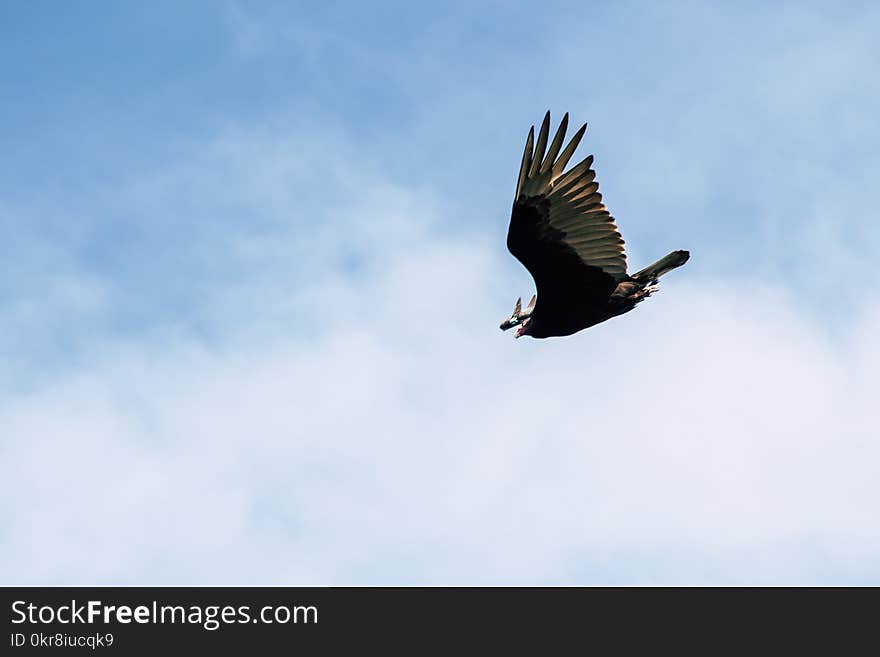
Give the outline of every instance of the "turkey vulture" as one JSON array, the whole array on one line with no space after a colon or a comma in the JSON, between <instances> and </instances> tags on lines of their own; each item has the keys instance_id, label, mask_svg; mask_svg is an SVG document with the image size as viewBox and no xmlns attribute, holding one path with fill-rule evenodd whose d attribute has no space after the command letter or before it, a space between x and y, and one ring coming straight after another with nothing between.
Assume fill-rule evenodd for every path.
<instances>
[{"instance_id":1,"label":"turkey vulture","mask_svg":"<svg viewBox=\"0 0 880 657\"><path fill-rule=\"evenodd\" d=\"M533 125L529 132L519 174L507 239L508 249L526 268L535 280L537 294L524 312L519 299L512 315L501 324L502 331L520 324L516 337L527 335L537 338L569 335L629 311L656 290L659 277L687 262L689 251L675 251L631 276L627 274L623 240L612 217L602 202L592 165L592 155L567 171L563 172L586 130L586 124L579 129L560 154L568 123L568 113L564 116L553 140L548 147L550 116L549 110L545 116L535 145Z\"/></svg>"}]
</instances>

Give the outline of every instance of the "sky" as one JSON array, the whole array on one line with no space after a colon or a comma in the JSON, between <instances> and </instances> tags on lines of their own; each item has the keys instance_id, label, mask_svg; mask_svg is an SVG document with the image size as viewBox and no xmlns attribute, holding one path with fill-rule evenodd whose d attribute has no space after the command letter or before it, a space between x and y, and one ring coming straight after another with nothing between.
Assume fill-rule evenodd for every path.
<instances>
[{"instance_id":1,"label":"sky","mask_svg":"<svg viewBox=\"0 0 880 657\"><path fill-rule=\"evenodd\" d=\"M876 405L880 390L880 293L874 280L880 235L875 191L880 172L880 11L875 3L554 2L344 3L233 2L4 3L0 10L0 492L0 584L880 584L880 447ZM565 339L515 340L497 326L535 285L504 243L524 139L546 110L590 124L578 154L593 153L601 191L626 240L630 268L640 268L676 248L690 249L691 262L663 279L660 292L628 314Z\"/></svg>"}]
</instances>

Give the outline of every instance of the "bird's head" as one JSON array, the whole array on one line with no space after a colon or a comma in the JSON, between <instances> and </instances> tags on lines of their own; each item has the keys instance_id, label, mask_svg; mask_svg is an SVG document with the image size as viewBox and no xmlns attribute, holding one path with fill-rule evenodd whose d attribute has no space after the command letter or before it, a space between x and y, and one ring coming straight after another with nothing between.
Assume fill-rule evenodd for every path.
<instances>
[{"instance_id":1,"label":"bird's head","mask_svg":"<svg viewBox=\"0 0 880 657\"><path fill-rule=\"evenodd\" d=\"M532 322L531 318L525 318L522 322L515 336L517 338L521 337L525 335L531 335L531 330Z\"/></svg>"},{"instance_id":2,"label":"bird's head","mask_svg":"<svg viewBox=\"0 0 880 657\"><path fill-rule=\"evenodd\" d=\"M501 323L499 328L504 331L505 331L515 326L523 324L529 319L534 309L536 301L536 296L533 296L528 306L524 312L522 308L521 298L517 300L513 313Z\"/></svg>"},{"instance_id":3,"label":"bird's head","mask_svg":"<svg viewBox=\"0 0 880 657\"><path fill-rule=\"evenodd\" d=\"M516 326L520 324L521 322L520 318L512 316L502 322L499 327L503 331L505 331Z\"/></svg>"}]
</instances>

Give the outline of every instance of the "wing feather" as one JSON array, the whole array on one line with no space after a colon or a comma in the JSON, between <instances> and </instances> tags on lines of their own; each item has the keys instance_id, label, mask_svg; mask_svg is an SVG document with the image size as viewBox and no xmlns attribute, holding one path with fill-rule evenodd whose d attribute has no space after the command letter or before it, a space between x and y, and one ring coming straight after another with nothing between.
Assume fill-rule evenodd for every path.
<instances>
[{"instance_id":1,"label":"wing feather","mask_svg":"<svg viewBox=\"0 0 880 657\"><path fill-rule=\"evenodd\" d=\"M591 170L579 178L570 182L562 187L555 187L551 193L550 198L554 199L558 198L562 200L576 194L580 191L589 186L593 181L596 173Z\"/></svg>"},{"instance_id":2,"label":"wing feather","mask_svg":"<svg viewBox=\"0 0 880 657\"><path fill-rule=\"evenodd\" d=\"M555 178L561 174L580 142L588 125L584 124L575 134L565 149L552 166L552 177Z\"/></svg>"},{"instance_id":3,"label":"wing feather","mask_svg":"<svg viewBox=\"0 0 880 657\"><path fill-rule=\"evenodd\" d=\"M569 183L574 182L580 178L580 176L589 170L593 162L593 155L590 155L576 165L566 173L553 182L561 187L563 187Z\"/></svg>"},{"instance_id":4,"label":"wing feather","mask_svg":"<svg viewBox=\"0 0 880 657\"><path fill-rule=\"evenodd\" d=\"M546 173L549 168L553 166L563 142L567 129L569 117L567 112L560 123L558 130L542 164L540 169L540 173Z\"/></svg>"},{"instance_id":5,"label":"wing feather","mask_svg":"<svg viewBox=\"0 0 880 657\"><path fill-rule=\"evenodd\" d=\"M549 134L550 112L548 111L545 116L540 129L537 143L529 172L530 177L536 176L539 172L544 155L544 152Z\"/></svg>"},{"instance_id":6,"label":"wing feather","mask_svg":"<svg viewBox=\"0 0 880 657\"><path fill-rule=\"evenodd\" d=\"M534 126L532 126L528 135L523 155L516 191L515 198L519 198L524 183L528 175L528 171L531 164L534 135Z\"/></svg>"}]
</instances>

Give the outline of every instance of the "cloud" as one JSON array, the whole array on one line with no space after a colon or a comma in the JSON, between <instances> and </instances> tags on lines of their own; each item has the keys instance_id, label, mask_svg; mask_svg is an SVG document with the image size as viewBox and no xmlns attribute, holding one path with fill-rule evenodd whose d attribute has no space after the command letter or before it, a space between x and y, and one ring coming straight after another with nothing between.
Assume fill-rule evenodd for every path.
<instances>
[{"instance_id":1,"label":"cloud","mask_svg":"<svg viewBox=\"0 0 880 657\"><path fill-rule=\"evenodd\" d=\"M662 292L631 314L568 340L514 341L495 328L514 296L504 251L445 233L432 215L447 209L391 182L377 182L343 192L332 201L363 262L355 271L319 264L342 238L327 225L279 230L274 247L237 242L237 248L268 254L266 270L250 269L232 285L215 290L214 317L226 320L217 340L205 341L186 331L108 341L82 367L34 391L6 398L0 409L5 435L2 486L5 497L22 502L3 511L5 580L19 582L297 583L782 582L874 580L880 536L872 507L878 491L872 391L878 390L880 304L874 295L844 334L831 337L790 291L771 280L698 276L686 270L669 275ZM284 253L301 255L307 266L280 266ZM271 188L244 194L246 198L272 198ZM235 153L266 152L237 146Z\"/></svg>"}]
</instances>

